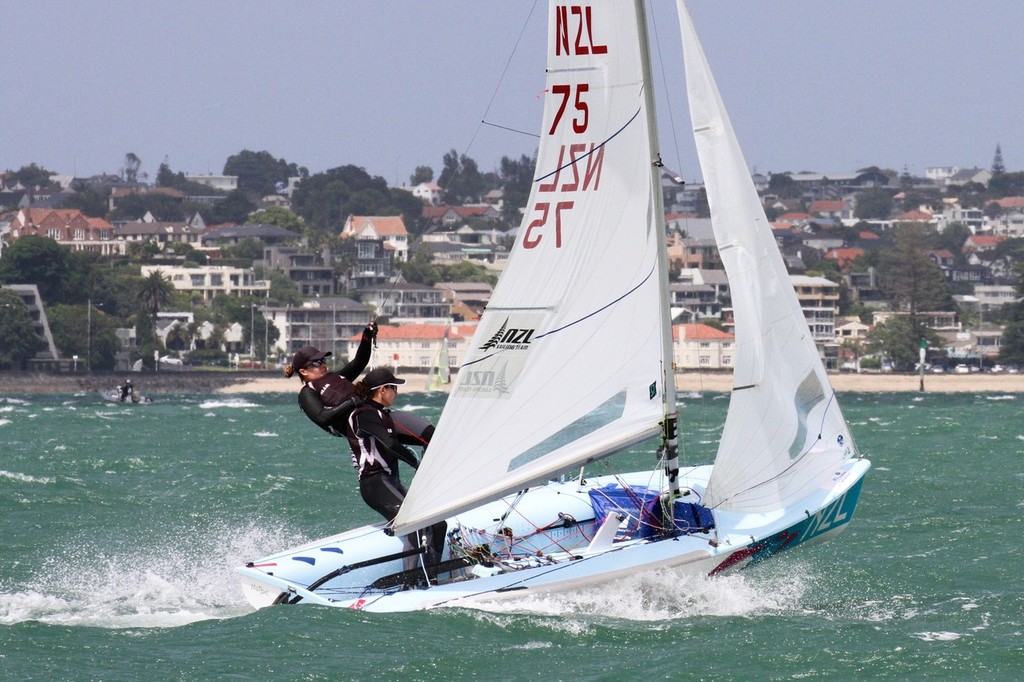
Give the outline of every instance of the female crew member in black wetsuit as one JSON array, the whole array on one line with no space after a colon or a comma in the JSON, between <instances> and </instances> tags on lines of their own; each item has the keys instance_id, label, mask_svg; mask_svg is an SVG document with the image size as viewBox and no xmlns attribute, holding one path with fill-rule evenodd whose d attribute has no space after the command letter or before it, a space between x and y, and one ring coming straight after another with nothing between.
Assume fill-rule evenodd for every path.
<instances>
[{"instance_id":1,"label":"female crew member in black wetsuit","mask_svg":"<svg viewBox=\"0 0 1024 682\"><path fill-rule=\"evenodd\" d=\"M303 383L298 395L298 404L308 418L323 429L336 436L345 436L348 428L348 417L353 409L364 401L365 396L356 396L353 382L367 365L371 355L371 346L377 335L378 329L376 322L370 322L363 331L361 341L354 358L338 372L329 372L324 360L333 353L323 352L313 346L305 346L294 354L292 363L285 366L284 373L286 377L298 374ZM399 439L402 443L426 447L434 430L434 426L411 414L396 413L395 417L399 424Z\"/></svg>"},{"instance_id":2,"label":"female crew member in black wetsuit","mask_svg":"<svg viewBox=\"0 0 1024 682\"><path fill-rule=\"evenodd\" d=\"M400 442L390 408L397 396L398 386L406 382L402 379L397 379L388 368L378 367L368 373L356 386L357 393L368 393L366 402L351 413L347 435L352 452L353 462L358 471L360 492L365 502L389 521L396 516L406 493L398 472L398 461L403 461L416 469L418 463L412 451ZM424 563L430 575L430 567L439 563L444 545L447 525L443 520L425 530L426 542ZM403 537L403 545L408 549L418 546L417 533ZM405 569L413 568L418 564L417 557L407 557Z\"/></svg>"},{"instance_id":3,"label":"female crew member in black wetsuit","mask_svg":"<svg viewBox=\"0 0 1024 682\"><path fill-rule=\"evenodd\" d=\"M365 368L371 356L371 347L378 330L375 322L370 322L363 331L361 341L354 358L337 372L329 372L324 360L333 353L321 351L313 346L306 346L296 351L291 364L285 366L284 373L287 378L297 373L304 384L298 394L299 405L308 418L322 428L337 436L343 436L347 427L347 418L356 403L350 400L354 398L354 381Z\"/></svg>"}]
</instances>

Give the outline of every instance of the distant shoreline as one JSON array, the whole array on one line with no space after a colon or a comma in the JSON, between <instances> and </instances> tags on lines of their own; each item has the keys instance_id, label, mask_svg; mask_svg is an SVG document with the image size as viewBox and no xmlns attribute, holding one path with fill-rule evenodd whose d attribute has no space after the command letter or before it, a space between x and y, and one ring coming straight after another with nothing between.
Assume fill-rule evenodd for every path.
<instances>
[{"instance_id":1,"label":"distant shoreline","mask_svg":"<svg viewBox=\"0 0 1024 682\"><path fill-rule=\"evenodd\" d=\"M130 378L142 395L187 394L291 393L299 391L300 381L294 377L287 379L277 373L255 371L132 373L54 374L0 371L0 395L35 394L67 394L103 392ZM973 373L969 374L926 374L924 378L925 393L976 393L981 392L1024 393L1024 374ZM919 392L920 382L919 375L895 374L867 374L842 373L828 375L836 392ZM679 393L726 392L731 390L732 374L718 372L676 374L676 382ZM408 381L403 390L407 392L425 392L428 378L425 373L399 372L400 376Z\"/></svg>"}]
</instances>

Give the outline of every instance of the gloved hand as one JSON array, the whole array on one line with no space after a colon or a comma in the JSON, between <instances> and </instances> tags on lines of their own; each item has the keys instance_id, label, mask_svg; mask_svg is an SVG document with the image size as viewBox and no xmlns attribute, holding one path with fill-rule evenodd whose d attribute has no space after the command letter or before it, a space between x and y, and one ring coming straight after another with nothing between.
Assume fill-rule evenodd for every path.
<instances>
[{"instance_id":1,"label":"gloved hand","mask_svg":"<svg viewBox=\"0 0 1024 682\"><path fill-rule=\"evenodd\" d=\"M399 445L399 458L411 466L414 470L418 468L419 462L416 457L414 452L409 448L403 445Z\"/></svg>"},{"instance_id":2,"label":"gloved hand","mask_svg":"<svg viewBox=\"0 0 1024 682\"><path fill-rule=\"evenodd\" d=\"M376 321L371 321L366 327L363 331L362 336L362 341L372 341L376 339L378 331L378 327Z\"/></svg>"}]
</instances>

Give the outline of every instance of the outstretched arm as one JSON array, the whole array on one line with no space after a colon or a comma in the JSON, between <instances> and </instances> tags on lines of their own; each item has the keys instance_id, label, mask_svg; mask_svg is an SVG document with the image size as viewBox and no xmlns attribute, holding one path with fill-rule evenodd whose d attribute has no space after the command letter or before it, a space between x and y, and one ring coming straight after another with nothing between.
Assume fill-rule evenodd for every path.
<instances>
[{"instance_id":1,"label":"outstretched arm","mask_svg":"<svg viewBox=\"0 0 1024 682\"><path fill-rule=\"evenodd\" d=\"M363 331L361 341L354 358L341 369L338 373L351 381L355 381L359 375L366 367L370 359L372 350L372 343L376 338L378 329L376 322L370 322Z\"/></svg>"}]
</instances>

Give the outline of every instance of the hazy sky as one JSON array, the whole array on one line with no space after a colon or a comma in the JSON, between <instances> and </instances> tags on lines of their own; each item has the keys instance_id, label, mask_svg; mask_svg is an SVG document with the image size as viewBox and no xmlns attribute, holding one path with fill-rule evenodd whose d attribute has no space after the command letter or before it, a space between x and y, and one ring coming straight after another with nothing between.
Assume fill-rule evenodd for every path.
<instances>
[{"instance_id":1,"label":"hazy sky","mask_svg":"<svg viewBox=\"0 0 1024 682\"><path fill-rule=\"evenodd\" d=\"M443 154L452 148L475 159L482 171L496 169L501 156L533 155L540 119L546 3L527 0L492 2L346 0L326 2L179 0L172 2L6 2L0 4L5 27L0 100L0 169L16 169L33 162L63 174L118 173L126 153L134 152L152 179L161 163L190 174L221 173L227 157L244 149L267 152L316 172L352 163L395 184L406 182L416 165L428 165L440 173ZM928 166L990 166L998 142L1008 170L1024 170L1024 39L1024 0L784 0L731 2L691 0L690 9L749 163L759 172L810 170L836 174L872 164L922 174ZM664 161L690 181L700 177L688 132L674 3L655 0L655 80L665 79L672 94L659 116ZM479 125L483 119L527 134Z\"/></svg>"}]
</instances>

